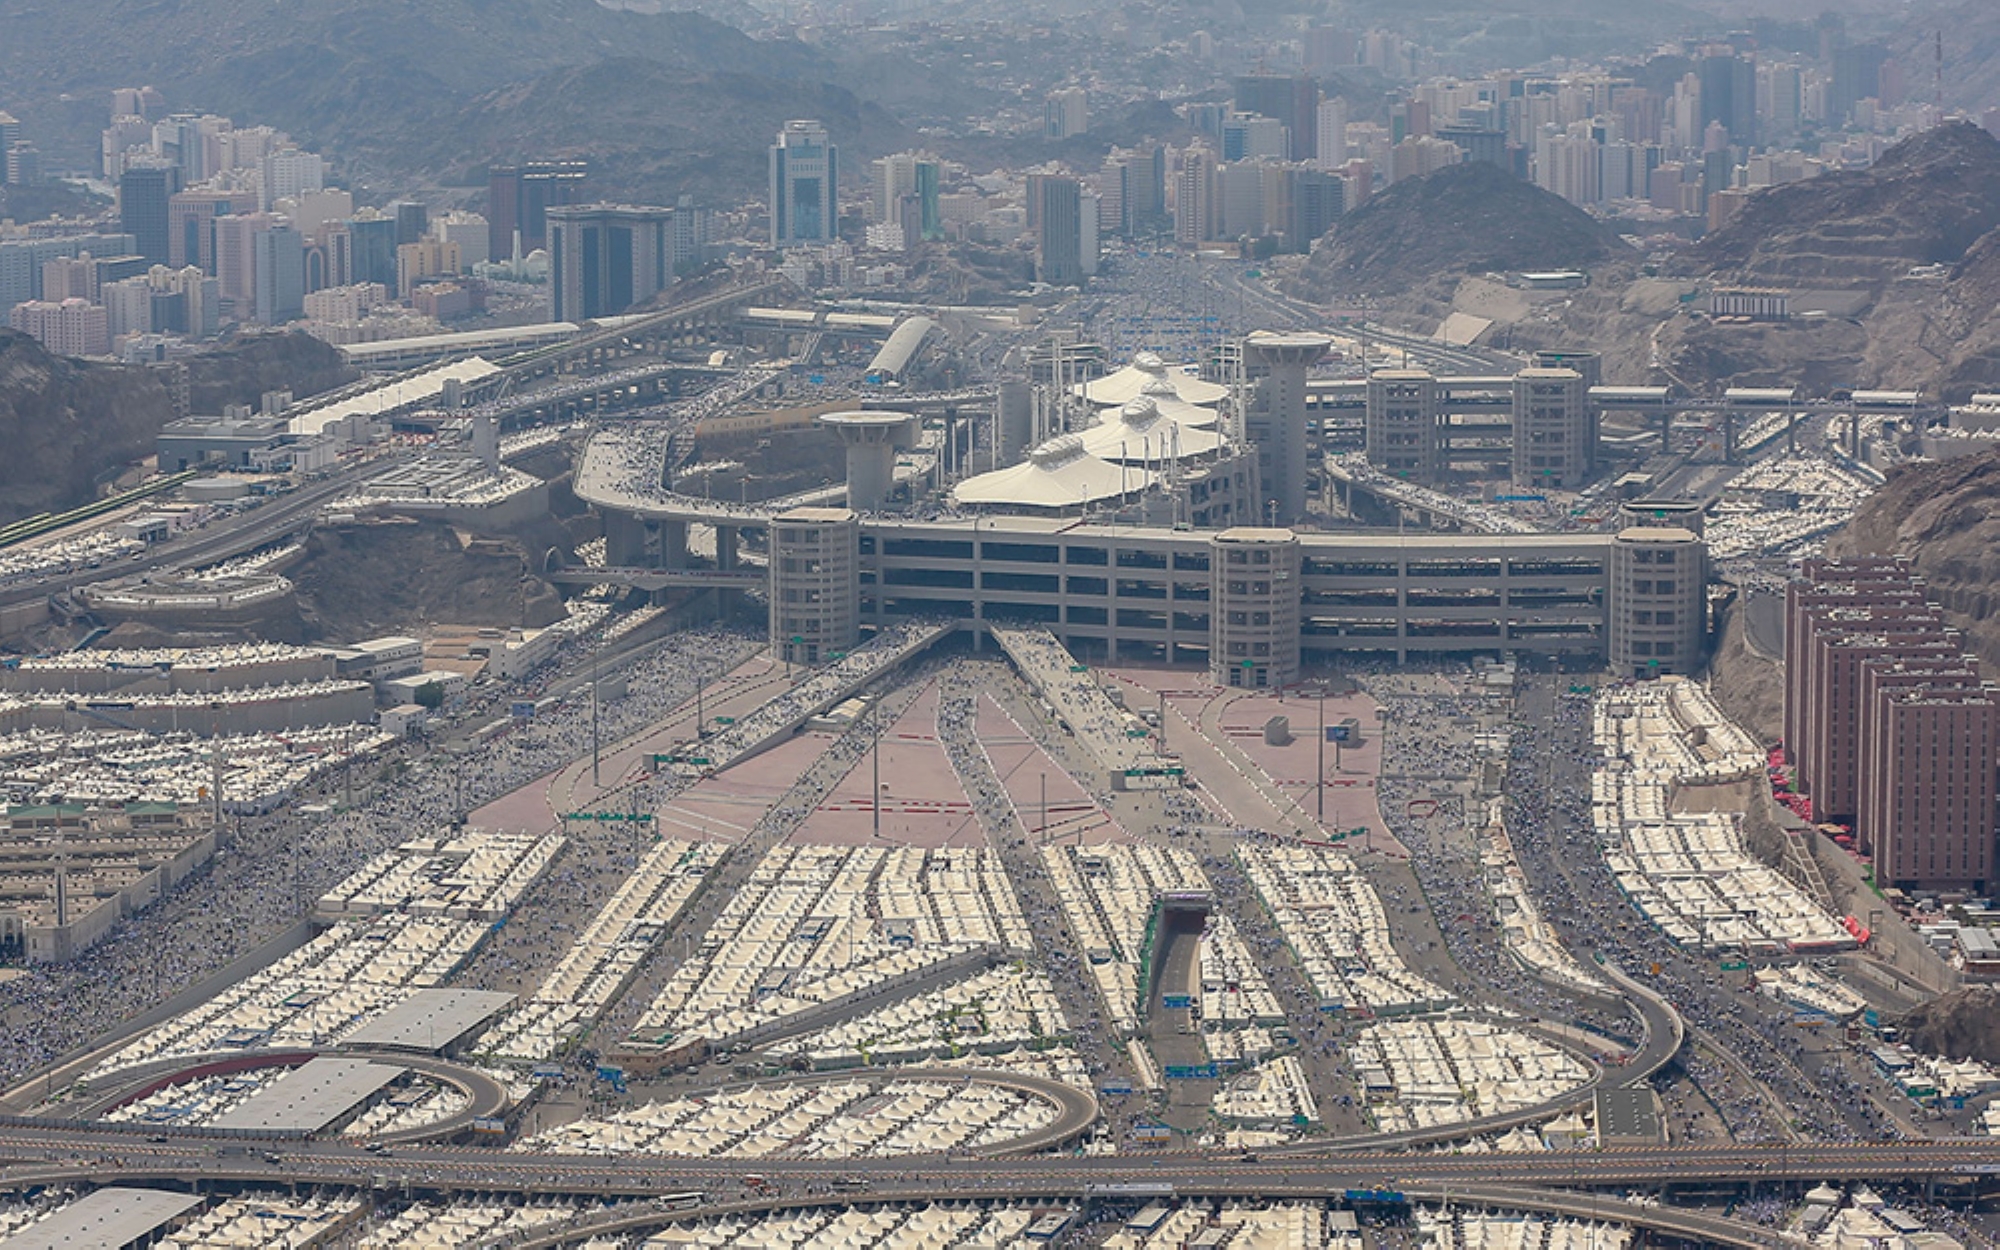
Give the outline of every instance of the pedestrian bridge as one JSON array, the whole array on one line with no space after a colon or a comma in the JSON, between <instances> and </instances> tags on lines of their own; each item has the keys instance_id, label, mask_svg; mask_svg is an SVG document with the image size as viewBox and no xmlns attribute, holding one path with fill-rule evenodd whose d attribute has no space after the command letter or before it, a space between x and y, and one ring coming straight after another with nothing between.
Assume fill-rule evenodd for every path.
<instances>
[{"instance_id":1,"label":"pedestrian bridge","mask_svg":"<svg viewBox=\"0 0 2000 1250\"><path fill-rule=\"evenodd\" d=\"M644 567L575 566L552 568L546 574L546 579L554 584L571 586L616 585L652 592L684 587L692 588L762 589L768 578L763 568L738 568L732 569L698 568L671 569Z\"/></svg>"}]
</instances>

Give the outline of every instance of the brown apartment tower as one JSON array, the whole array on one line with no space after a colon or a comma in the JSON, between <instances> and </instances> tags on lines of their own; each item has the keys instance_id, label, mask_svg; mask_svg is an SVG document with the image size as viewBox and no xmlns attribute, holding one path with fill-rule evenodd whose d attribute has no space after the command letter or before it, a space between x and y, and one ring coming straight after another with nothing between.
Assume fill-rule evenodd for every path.
<instances>
[{"instance_id":1,"label":"brown apartment tower","mask_svg":"<svg viewBox=\"0 0 2000 1250\"><path fill-rule=\"evenodd\" d=\"M1984 890L1993 879L1996 831L1996 761L2000 761L2000 690L1983 682L1958 633L1948 627L1906 560L1872 558L1808 561L1787 592L1785 746L1817 820L1852 822L1860 848L1873 856L1877 881L1906 888Z\"/></svg>"}]
</instances>

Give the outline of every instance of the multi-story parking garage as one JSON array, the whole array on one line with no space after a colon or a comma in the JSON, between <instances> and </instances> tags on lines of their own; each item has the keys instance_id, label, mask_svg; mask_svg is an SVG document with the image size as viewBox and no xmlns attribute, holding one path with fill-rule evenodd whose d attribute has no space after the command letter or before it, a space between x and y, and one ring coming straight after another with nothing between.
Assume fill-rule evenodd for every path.
<instances>
[{"instance_id":1,"label":"multi-story parking garage","mask_svg":"<svg viewBox=\"0 0 2000 1250\"><path fill-rule=\"evenodd\" d=\"M1705 627L1696 588L1702 542L1684 530L1651 529L1626 535L1438 535L1326 534L1243 528L1205 532L1078 523L1072 520L1007 517L932 521L859 519L855 631L916 617L946 618L976 630L992 622L1041 624L1082 657L1207 665L1218 684L1277 686L1296 680L1301 661L1366 652L1402 660L1421 654L1507 650L1580 657L1607 656L1613 639L1645 641L1647 673L1685 672L1699 660ZM786 637L811 637L823 648L839 649L854 642L832 618L846 598L824 586L826 542L812 531L858 524L840 509L788 514L773 532L771 593L788 623ZM1614 577L1619 542L1636 547L1642 537L1648 550L1670 545L1692 579L1671 589L1673 615L1662 625L1659 578ZM793 585L794 577L810 569L813 585ZM829 620L807 620L822 603Z\"/></svg>"}]
</instances>

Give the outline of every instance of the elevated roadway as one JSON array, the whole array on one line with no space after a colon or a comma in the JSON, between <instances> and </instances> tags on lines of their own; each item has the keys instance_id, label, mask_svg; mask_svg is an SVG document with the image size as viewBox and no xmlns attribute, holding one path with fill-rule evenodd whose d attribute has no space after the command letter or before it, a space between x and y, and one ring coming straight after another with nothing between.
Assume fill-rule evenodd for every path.
<instances>
[{"instance_id":1,"label":"elevated roadway","mask_svg":"<svg viewBox=\"0 0 2000 1250\"><path fill-rule=\"evenodd\" d=\"M1613 1222L1713 1245L1740 1247L1768 1247L1794 1244L1773 1231L1716 1215L1589 1195L1502 1185L1444 1186L1406 1186L1402 1194L1412 1200L1525 1211L1591 1221ZM732 1200L717 1194L696 1208L674 1212L617 1210L592 1215L556 1230L511 1243L518 1250L553 1250L586 1242L592 1237L639 1233L691 1220L730 1216L754 1217L782 1210L937 1201L938 1195L898 1184L857 1195L788 1195ZM1313 1198L1321 1194L1292 1194L1266 1188L1253 1195L1197 1193L1177 1187L1177 1196L1228 1197Z\"/></svg>"},{"instance_id":2,"label":"elevated roadway","mask_svg":"<svg viewBox=\"0 0 2000 1250\"><path fill-rule=\"evenodd\" d=\"M97 1128L25 1127L16 1122L0 1124L0 1156L15 1160L0 1170L0 1190L79 1182L237 1180L249 1183L379 1184L437 1192L470 1191L538 1196L637 1197L744 1185L745 1178L780 1173L789 1186L809 1186L847 1176L871 1177L885 1189L921 1177L908 1191L912 1198L1083 1198L1098 1184L1169 1183L1188 1196L1339 1196L1349 1189L1447 1187L1457 1194L1483 1184L1572 1190L1837 1180L1899 1183L2000 1176L2000 1141L1986 1138L1824 1145L1647 1146L1598 1150L1467 1154L1380 1151L1317 1157L1250 1157L1234 1152L1167 1152L1150 1156L1055 1155L1012 1158L924 1155L861 1159L596 1156L512 1152L498 1149L414 1147L379 1153L339 1141L227 1141L155 1129L151 1135Z\"/></svg>"}]
</instances>

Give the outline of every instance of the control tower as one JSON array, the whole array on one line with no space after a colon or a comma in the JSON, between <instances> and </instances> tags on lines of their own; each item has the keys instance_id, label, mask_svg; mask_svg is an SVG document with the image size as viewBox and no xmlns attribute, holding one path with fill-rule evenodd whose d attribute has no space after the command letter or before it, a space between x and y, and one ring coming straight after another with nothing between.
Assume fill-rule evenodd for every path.
<instances>
[{"instance_id":1,"label":"control tower","mask_svg":"<svg viewBox=\"0 0 2000 1250\"><path fill-rule=\"evenodd\" d=\"M822 414L816 420L838 433L846 448L847 507L860 512L880 511L891 492L896 451L913 445L919 421L913 414L888 411L844 411Z\"/></svg>"},{"instance_id":2,"label":"control tower","mask_svg":"<svg viewBox=\"0 0 2000 1250\"><path fill-rule=\"evenodd\" d=\"M1260 331L1248 335L1242 342L1244 375L1255 385L1245 413L1245 434L1258 455L1262 488L1269 503L1265 518L1282 527L1302 518L1307 512L1307 469L1312 460L1306 440L1306 381L1309 367L1323 357L1332 343L1327 336L1305 333L1276 333Z\"/></svg>"}]
</instances>

